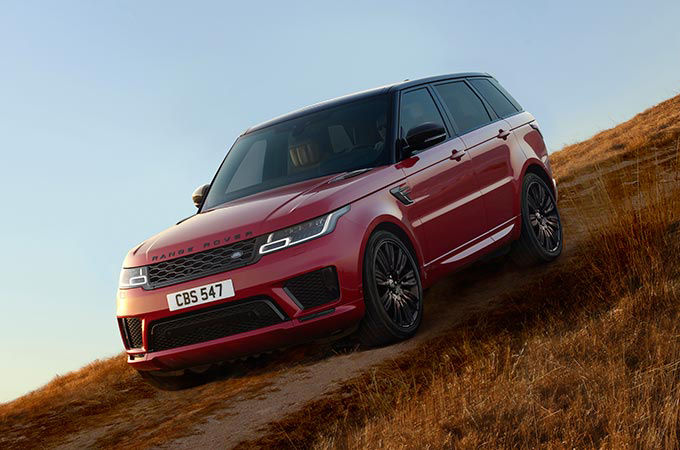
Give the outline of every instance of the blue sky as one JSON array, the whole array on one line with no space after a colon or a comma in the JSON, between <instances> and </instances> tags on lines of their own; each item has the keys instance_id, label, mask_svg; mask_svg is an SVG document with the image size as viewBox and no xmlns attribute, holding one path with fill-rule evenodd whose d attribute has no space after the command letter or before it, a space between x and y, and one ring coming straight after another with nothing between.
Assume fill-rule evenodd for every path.
<instances>
[{"instance_id":1,"label":"blue sky","mask_svg":"<svg viewBox=\"0 0 680 450\"><path fill-rule=\"evenodd\" d=\"M2 303L0 330L2 373L0 401L9 400L95 358L113 355L123 349L115 322L115 293L120 263L130 247L193 212L190 195L196 186L209 181L232 141L248 126L317 101L399 80L460 71L486 71L496 76L524 107L537 117L553 151L605 129L664 99L680 93L680 2L560 2L560 7L543 2L309 2L181 2L158 1L76 2L35 2L22 0L0 2L0 184L4 202L0 224Z\"/></svg>"}]
</instances>

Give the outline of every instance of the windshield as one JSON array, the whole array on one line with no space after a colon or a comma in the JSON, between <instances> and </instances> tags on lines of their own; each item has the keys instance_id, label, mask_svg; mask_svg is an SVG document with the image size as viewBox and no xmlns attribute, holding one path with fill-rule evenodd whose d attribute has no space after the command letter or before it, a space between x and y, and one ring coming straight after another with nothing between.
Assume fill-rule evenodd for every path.
<instances>
[{"instance_id":1,"label":"windshield","mask_svg":"<svg viewBox=\"0 0 680 450\"><path fill-rule=\"evenodd\" d=\"M386 142L389 107L388 95L379 96L323 110L267 127L240 137L228 153L214 180L202 209L208 209L223 203L270 189L318 177L365 168L375 167L389 163L390 155Z\"/></svg>"}]
</instances>

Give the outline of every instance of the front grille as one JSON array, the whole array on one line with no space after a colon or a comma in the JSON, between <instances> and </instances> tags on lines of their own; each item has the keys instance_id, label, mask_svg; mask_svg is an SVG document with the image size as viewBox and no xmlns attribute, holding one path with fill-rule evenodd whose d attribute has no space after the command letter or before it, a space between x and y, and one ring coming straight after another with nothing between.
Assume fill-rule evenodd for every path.
<instances>
[{"instance_id":1,"label":"front grille","mask_svg":"<svg viewBox=\"0 0 680 450\"><path fill-rule=\"evenodd\" d=\"M326 267L326 268L311 272L286 281L284 288L288 295L304 309L310 308L334 301L339 298L339 291L337 273L335 267Z\"/></svg>"},{"instance_id":2,"label":"front grille","mask_svg":"<svg viewBox=\"0 0 680 450\"><path fill-rule=\"evenodd\" d=\"M211 309L188 313L170 318L152 322L150 326L150 351L160 351L217 339L277 324L289 319L276 307L269 298L261 297L239 302L235 304L222 305Z\"/></svg>"},{"instance_id":3,"label":"front grille","mask_svg":"<svg viewBox=\"0 0 680 450\"><path fill-rule=\"evenodd\" d=\"M228 245L192 254L178 258L154 264L148 266L148 284L151 289L167 286L242 267L255 262L259 255L257 251L257 238L241 241Z\"/></svg>"},{"instance_id":4,"label":"front grille","mask_svg":"<svg viewBox=\"0 0 680 450\"><path fill-rule=\"evenodd\" d=\"M123 335L125 340L125 345L131 349L142 348L143 344L142 335L142 328L141 319L137 318L123 318L119 319L120 325L123 331Z\"/></svg>"}]
</instances>

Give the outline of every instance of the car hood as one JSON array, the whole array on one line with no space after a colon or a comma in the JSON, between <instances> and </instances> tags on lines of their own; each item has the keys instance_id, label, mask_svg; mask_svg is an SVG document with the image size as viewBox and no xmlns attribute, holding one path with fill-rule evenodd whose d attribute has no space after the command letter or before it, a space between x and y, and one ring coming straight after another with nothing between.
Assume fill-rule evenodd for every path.
<instances>
[{"instance_id":1,"label":"car hood","mask_svg":"<svg viewBox=\"0 0 680 450\"><path fill-rule=\"evenodd\" d=\"M322 215L342 207L403 177L403 172L393 166L384 166L353 177L342 179L336 175L317 178L267 191L226 203L210 210L199 213L167 229L148 239L129 252L124 262L124 267L134 267L167 260L263 235Z\"/></svg>"}]
</instances>

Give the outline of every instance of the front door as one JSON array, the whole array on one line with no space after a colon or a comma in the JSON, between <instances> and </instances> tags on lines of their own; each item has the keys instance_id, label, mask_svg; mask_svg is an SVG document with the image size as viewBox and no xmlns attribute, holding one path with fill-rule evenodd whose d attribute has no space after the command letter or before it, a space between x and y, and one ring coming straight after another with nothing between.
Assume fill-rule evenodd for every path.
<instances>
[{"instance_id":1,"label":"front door","mask_svg":"<svg viewBox=\"0 0 680 450\"><path fill-rule=\"evenodd\" d=\"M457 249L481 234L486 227L484 212L477 183L471 165L471 159L461 138L455 137L445 122L428 88L422 87L402 93L400 102L399 131L401 137L405 137L409 130L428 122L440 124L448 129L446 141L416 153L399 164L406 176L405 183L410 191L409 196L414 202L404 210L420 241L424 243L424 253L425 265Z\"/></svg>"}]
</instances>

